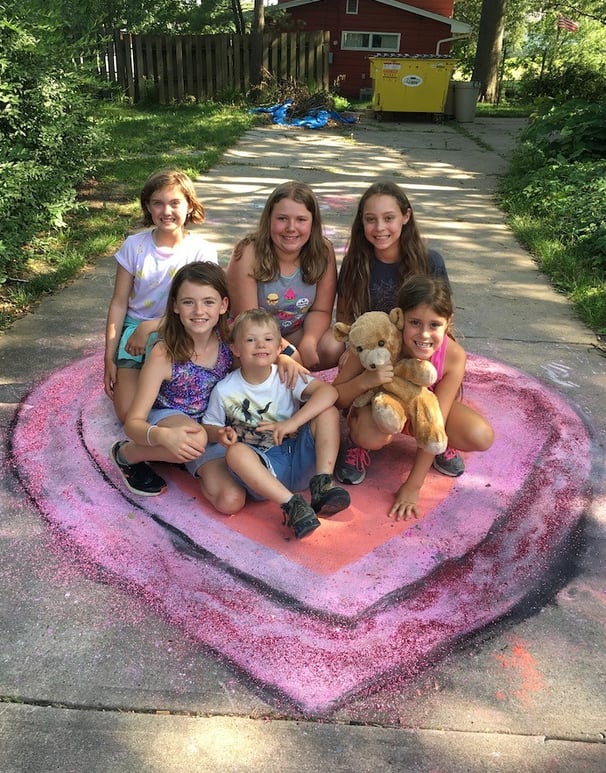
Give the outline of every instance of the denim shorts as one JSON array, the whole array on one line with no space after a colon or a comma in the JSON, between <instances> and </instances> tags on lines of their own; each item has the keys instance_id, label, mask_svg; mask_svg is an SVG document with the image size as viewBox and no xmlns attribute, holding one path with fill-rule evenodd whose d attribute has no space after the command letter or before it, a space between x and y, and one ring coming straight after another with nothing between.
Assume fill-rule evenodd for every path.
<instances>
[{"instance_id":1,"label":"denim shorts","mask_svg":"<svg viewBox=\"0 0 606 773\"><path fill-rule=\"evenodd\" d=\"M218 459L224 458L226 453L226 449L221 443L209 443L204 453L192 460L184 463L184 467L195 477L197 477L197 471L204 463ZM157 425L161 421L173 415L187 415L177 409L167 408L152 408L148 415L148 422L153 425Z\"/></svg>"},{"instance_id":2,"label":"denim shorts","mask_svg":"<svg viewBox=\"0 0 606 773\"><path fill-rule=\"evenodd\" d=\"M316 460L315 443L309 423L301 427L296 437L284 439L280 446L274 446L267 450L251 447L259 456L264 464L274 476L287 488L293 492L301 491L308 487L310 479L315 473ZM230 471L232 475L247 491L253 500L260 501L264 499L246 485L234 472Z\"/></svg>"}]
</instances>

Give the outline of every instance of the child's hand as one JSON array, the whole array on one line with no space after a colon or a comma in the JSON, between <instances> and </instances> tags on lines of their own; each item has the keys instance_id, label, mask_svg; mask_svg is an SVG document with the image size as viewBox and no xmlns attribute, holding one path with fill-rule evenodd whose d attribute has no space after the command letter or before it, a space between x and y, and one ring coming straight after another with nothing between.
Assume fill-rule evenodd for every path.
<instances>
[{"instance_id":1,"label":"child's hand","mask_svg":"<svg viewBox=\"0 0 606 773\"><path fill-rule=\"evenodd\" d=\"M389 518L393 517L397 521L411 517L418 514L417 505L419 491L416 487L412 486L408 483L404 483L398 490L394 503L389 513Z\"/></svg>"},{"instance_id":2,"label":"child's hand","mask_svg":"<svg viewBox=\"0 0 606 773\"><path fill-rule=\"evenodd\" d=\"M147 344L149 337L149 331L140 323L135 329L128 339L125 345L125 349L131 356L137 356L145 354Z\"/></svg>"},{"instance_id":3,"label":"child's hand","mask_svg":"<svg viewBox=\"0 0 606 773\"><path fill-rule=\"evenodd\" d=\"M175 456L178 462L185 462L194 460L206 451L207 441L207 432L201 427L196 427L192 425L172 427L161 427L166 431L161 434L157 433L159 442L172 454Z\"/></svg>"},{"instance_id":4,"label":"child's hand","mask_svg":"<svg viewBox=\"0 0 606 773\"><path fill-rule=\"evenodd\" d=\"M236 431L231 427L222 427L218 432L219 437L218 442L222 444L223 446L228 447L238 442L238 437Z\"/></svg>"},{"instance_id":5,"label":"child's hand","mask_svg":"<svg viewBox=\"0 0 606 773\"><path fill-rule=\"evenodd\" d=\"M373 370L366 370L365 373L369 384L368 389L379 387L387 383L392 383L394 376L394 367L392 363L387 363Z\"/></svg>"},{"instance_id":6,"label":"child's hand","mask_svg":"<svg viewBox=\"0 0 606 773\"><path fill-rule=\"evenodd\" d=\"M287 355L280 355L277 360L278 372L282 383L286 385L289 389L293 389L297 382L299 375L303 378L306 383L308 382L310 373L308 369L291 357Z\"/></svg>"},{"instance_id":7,"label":"child's hand","mask_svg":"<svg viewBox=\"0 0 606 773\"><path fill-rule=\"evenodd\" d=\"M272 434L275 445L281 445L282 440L290 435L294 435L298 429L297 423L291 419L279 422L261 422L257 425L257 429L262 432L271 432Z\"/></svg>"},{"instance_id":8,"label":"child's hand","mask_svg":"<svg viewBox=\"0 0 606 773\"><path fill-rule=\"evenodd\" d=\"M110 364L105 366L104 375L104 390L107 396L112 400L114 399L114 387L116 382L117 372L117 368L114 362Z\"/></svg>"}]
</instances>

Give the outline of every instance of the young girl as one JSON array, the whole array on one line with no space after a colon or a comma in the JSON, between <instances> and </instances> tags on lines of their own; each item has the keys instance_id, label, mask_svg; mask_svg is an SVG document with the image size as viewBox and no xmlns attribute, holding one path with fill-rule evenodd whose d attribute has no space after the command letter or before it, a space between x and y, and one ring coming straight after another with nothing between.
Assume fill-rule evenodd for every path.
<instances>
[{"instance_id":1,"label":"young girl","mask_svg":"<svg viewBox=\"0 0 606 773\"><path fill-rule=\"evenodd\" d=\"M236 245L227 268L228 284L234 317L250 308L264 308L276 317L280 325L284 351L305 367L314 370L326 368L337 364L331 352L335 349L335 342L330 329L336 290L336 261L333 246L323 235L319 205L311 188L303 183L292 181L279 185L268 198L256 232L246 237Z\"/></svg>"},{"instance_id":2,"label":"young girl","mask_svg":"<svg viewBox=\"0 0 606 773\"><path fill-rule=\"evenodd\" d=\"M228 472L224 462L225 449L219 444L209 445L206 432L200 423L213 386L228 373L232 365L232 355L228 345L227 314L229 304L225 274L219 266L209 262L194 262L179 268L170 287L165 316L160 327L160 339L151 350L142 368L138 386L125 422L125 431L131 441L118 441L111 448L112 457L130 491L145 496L159 495L166 488L165 483L144 461L160 461L185 464L186 468L199 479L202 493L220 512L229 513L237 511L244 505L245 493Z\"/></svg>"},{"instance_id":3,"label":"young girl","mask_svg":"<svg viewBox=\"0 0 606 773\"><path fill-rule=\"evenodd\" d=\"M154 227L128 237L115 255L117 263L113 295L108 310L105 340L105 392L112 399L117 417L123 422L133 399L150 334L158 330L160 318L164 312L169 285L176 272L181 266L194 261L210 261L217 264L216 249L198 235L187 230L188 223L204 223L204 207L197 198L192 181L185 173L177 170L161 170L151 175L144 184L140 197L144 225Z\"/></svg>"},{"instance_id":4,"label":"young girl","mask_svg":"<svg viewBox=\"0 0 606 773\"><path fill-rule=\"evenodd\" d=\"M437 368L438 379L432 388L438 399L450 445L463 451L484 451L491 447L494 437L493 429L483 417L457 399L460 393L466 362L466 355L463 349L450 335L454 308L449 286L445 280L417 274L406 280L401 288L397 304L404 314L404 328L402 333L403 355L429 361ZM364 370L354 351L350 353L334 383L339 393L338 407L349 406L357 396L369 388L391 381L393 377L393 366L371 373ZM389 515L398 520L417 513L418 496L426 475L432 464L434 456L418 448L412 469L397 493ZM353 441L364 448L379 449L392 442L393 436L380 432L372 417L371 405L350 411L348 422ZM368 380L369 376L374 379L371 385Z\"/></svg>"},{"instance_id":5,"label":"young girl","mask_svg":"<svg viewBox=\"0 0 606 773\"><path fill-rule=\"evenodd\" d=\"M370 186L361 197L352 226L348 247L344 257L338 279L336 319L350 325L358 316L367 311L382 311L389 313L397 304L398 292L405 278L415 274L423 274L441 278L448 282L448 277L443 258L438 252L428 249L417 228L411 204L400 186L389 180L379 180ZM363 482L370 459L367 450L346 441L341 450L335 473L340 482L355 484ZM463 460L457 453L450 449L436 458L435 466L442 473L453 476L461 475L464 470ZM334 342L331 356L339 358L344 352L344 344Z\"/></svg>"},{"instance_id":6,"label":"young girl","mask_svg":"<svg viewBox=\"0 0 606 773\"><path fill-rule=\"evenodd\" d=\"M217 265L206 261L187 264L178 270L170 286L165 311L159 332L160 339L151 350L143 366L134 398L126 418L125 431L131 441L118 441L112 446L111 455L130 491L143 496L156 496L166 489L165 481L144 462L157 461L183 464L200 482L202 493L218 511L230 514L242 508L245 500L245 492L228 473L224 462L225 448L218 443L208 445L207 433L200 424L212 389L233 367L233 357L228 342L229 334L227 324L229 302L225 272ZM281 356L279 367L280 379L290 387L298 380L300 367L287 356Z\"/></svg>"}]
</instances>

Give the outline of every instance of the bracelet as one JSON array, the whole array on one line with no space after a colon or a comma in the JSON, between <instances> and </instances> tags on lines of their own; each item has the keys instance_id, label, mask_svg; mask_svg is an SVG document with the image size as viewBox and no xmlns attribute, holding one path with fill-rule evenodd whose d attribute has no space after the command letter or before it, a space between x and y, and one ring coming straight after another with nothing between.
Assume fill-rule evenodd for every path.
<instances>
[{"instance_id":1,"label":"bracelet","mask_svg":"<svg viewBox=\"0 0 606 773\"><path fill-rule=\"evenodd\" d=\"M152 444L150 441L150 433L153 428L157 426L157 425L150 424L147 430L146 437L146 441L148 446L152 446Z\"/></svg>"}]
</instances>

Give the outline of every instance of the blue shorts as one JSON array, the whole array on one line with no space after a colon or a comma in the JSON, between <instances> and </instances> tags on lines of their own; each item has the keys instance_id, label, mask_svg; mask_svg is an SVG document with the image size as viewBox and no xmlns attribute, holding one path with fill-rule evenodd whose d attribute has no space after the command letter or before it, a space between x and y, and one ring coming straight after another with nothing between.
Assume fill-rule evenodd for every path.
<instances>
[{"instance_id":1,"label":"blue shorts","mask_svg":"<svg viewBox=\"0 0 606 773\"><path fill-rule=\"evenodd\" d=\"M127 352L125 347L130 337L142 320L137 320L127 315L124 320L118 347L115 356L115 362L118 368L137 369L141 369L143 364L151 349L158 339L157 331L149 335L145 355L132 355Z\"/></svg>"},{"instance_id":2,"label":"blue shorts","mask_svg":"<svg viewBox=\"0 0 606 773\"><path fill-rule=\"evenodd\" d=\"M308 487L310 479L315 473L316 460L315 443L309 423L302 426L295 438L286 438L281 445L264 450L250 446L259 456L264 464L274 476L287 488L293 492L301 491ZM264 499L243 482L236 473L230 470L232 475L247 491L254 500L259 501Z\"/></svg>"},{"instance_id":3,"label":"blue shorts","mask_svg":"<svg viewBox=\"0 0 606 773\"><path fill-rule=\"evenodd\" d=\"M185 468L195 477L198 477L197 472L202 465L212 460L224 458L226 453L226 449L221 443L209 443L204 453L192 460L184 463ZM148 415L148 423L156 425L161 421L173 415L187 415L177 409L167 408L152 408Z\"/></svg>"}]
</instances>

